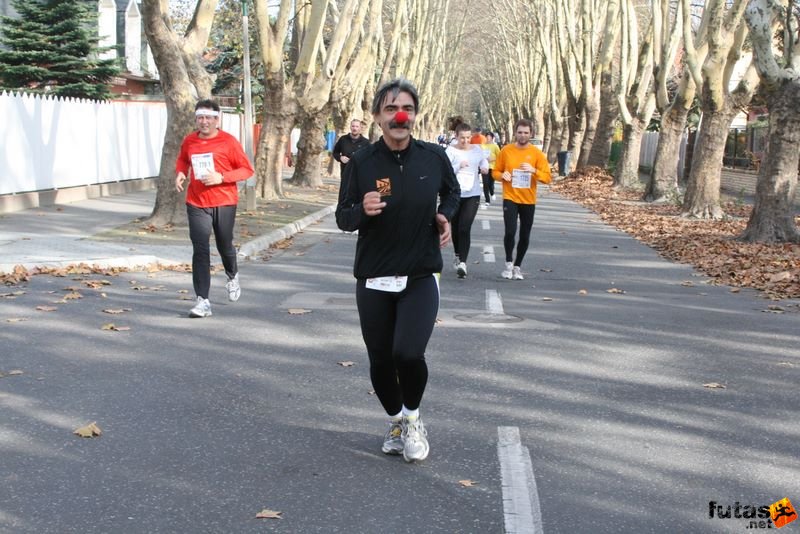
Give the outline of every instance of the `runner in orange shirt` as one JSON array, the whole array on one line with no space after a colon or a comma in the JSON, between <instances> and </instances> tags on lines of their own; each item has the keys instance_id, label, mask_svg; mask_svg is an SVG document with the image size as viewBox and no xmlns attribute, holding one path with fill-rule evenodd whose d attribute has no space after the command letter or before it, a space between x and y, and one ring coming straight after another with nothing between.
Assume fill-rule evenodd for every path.
<instances>
[{"instance_id":1,"label":"runner in orange shirt","mask_svg":"<svg viewBox=\"0 0 800 534\"><path fill-rule=\"evenodd\" d=\"M524 280L521 265L528 248L534 216L536 200L537 182L550 183L551 177L549 164L544 153L529 143L534 129L530 120L520 118L515 125L515 143L504 146L500 151L492 171L493 178L497 181L501 181L503 186L503 210L505 227L504 244L506 259L505 269L501 274L505 279ZM516 245L516 257L513 256L518 219L520 224L519 240Z\"/></svg>"}]
</instances>

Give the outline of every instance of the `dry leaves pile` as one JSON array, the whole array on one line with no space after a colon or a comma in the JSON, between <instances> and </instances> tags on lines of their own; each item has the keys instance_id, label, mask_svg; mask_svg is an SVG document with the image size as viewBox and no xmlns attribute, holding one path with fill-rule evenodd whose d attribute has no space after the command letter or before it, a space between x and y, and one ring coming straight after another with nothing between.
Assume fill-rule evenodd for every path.
<instances>
[{"instance_id":1,"label":"dry leaves pile","mask_svg":"<svg viewBox=\"0 0 800 534\"><path fill-rule=\"evenodd\" d=\"M750 206L727 203L722 206L729 218L721 221L700 221L680 217L680 207L673 205L654 205L641 202L641 193L634 191L616 191L612 189L612 177L598 167L589 167L573 173L566 179L552 185L552 190L580 203L598 214L603 221L616 227L655 249L666 258L692 265L712 278L714 283L760 290L771 299L800 298L800 245L792 244L771 245L737 241L744 229L751 210Z\"/></svg>"},{"instance_id":2,"label":"dry leaves pile","mask_svg":"<svg viewBox=\"0 0 800 534\"><path fill-rule=\"evenodd\" d=\"M7 286L11 286L30 281L31 277L35 275L49 275L59 277L65 277L77 275L86 275L91 274L109 276L116 276L121 273L139 270L122 267L97 267L82 263L65 267L39 267L28 269L21 265L17 265L11 273L0 274L0 283ZM191 272L191 264L185 264L171 265L153 264L147 266L144 270L150 273L161 271ZM103 281L93 281L93 285L87 286L93 289L97 289L103 285L109 285Z\"/></svg>"}]
</instances>

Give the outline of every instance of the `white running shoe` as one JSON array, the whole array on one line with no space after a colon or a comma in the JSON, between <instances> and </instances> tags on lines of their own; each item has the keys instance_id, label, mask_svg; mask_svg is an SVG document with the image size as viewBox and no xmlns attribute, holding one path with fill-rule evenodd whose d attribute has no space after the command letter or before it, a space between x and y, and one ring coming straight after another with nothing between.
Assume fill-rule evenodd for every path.
<instances>
[{"instance_id":1,"label":"white running shoe","mask_svg":"<svg viewBox=\"0 0 800 534\"><path fill-rule=\"evenodd\" d=\"M460 262L458 265L457 270L457 274L459 278L465 278L467 274L467 267L465 263L466 262Z\"/></svg>"},{"instance_id":2,"label":"white running shoe","mask_svg":"<svg viewBox=\"0 0 800 534\"><path fill-rule=\"evenodd\" d=\"M427 438L427 433L420 417L403 417L403 428L402 435L404 447L403 450L403 456L406 462L419 461L425 460L429 453L429 444Z\"/></svg>"},{"instance_id":3,"label":"white running shoe","mask_svg":"<svg viewBox=\"0 0 800 534\"><path fill-rule=\"evenodd\" d=\"M402 436L403 427L402 426L402 419L391 420L389 424L389 428L384 436L384 441L381 449L384 454L393 455L399 455L403 453L404 447Z\"/></svg>"},{"instance_id":4,"label":"white running shoe","mask_svg":"<svg viewBox=\"0 0 800 534\"><path fill-rule=\"evenodd\" d=\"M454 258L453 263L453 267L454 271L458 271L459 266L461 262L460 261L459 257L456 255Z\"/></svg>"},{"instance_id":5,"label":"white running shoe","mask_svg":"<svg viewBox=\"0 0 800 534\"><path fill-rule=\"evenodd\" d=\"M496 197L495 193L494 195L493 193L491 196L491 201L495 201Z\"/></svg>"},{"instance_id":6,"label":"white running shoe","mask_svg":"<svg viewBox=\"0 0 800 534\"><path fill-rule=\"evenodd\" d=\"M505 262L505 270L502 271L501 276L506 279L512 279L513 273L513 266L512 262Z\"/></svg>"},{"instance_id":7,"label":"white running shoe","mask_svg":"<svg viewBox=\"0 0 800 534\"><path fill-rule=\"evenodd\" d=\"M232 302L236 302L240 298L241 292L241 288L239 282L239 278L238 273L232 278L230 278L226 284L226 288L228 293L228 299Z\"/></svg>"},{"instance_id":8,"label":"white running shoe","mask_svg":"<svg viewBox=\"0 0 800 534\"><path fill-rule=\"evenodd\" d=\"M481 205L481 209L485 210L488 209L489 204L488 203L484 203Z\"/></svg>"},{"instance_id":9,"label":"white running shoe","mask_svg":"<svg viewBox=\"0 0 800 534\"><path fill-rule=\"evenodd\" d=\"M198 296L196 301L196 305L191 309L189 313L189 317L196 318L201 318L211 316L212 314L210 302L209 300L202 297Z\"/></svg>"},{"instance_id":10,"label":"white running shoe","mask_svg":"<svg viewBox=\"0 0 800 534\"><path fill-rule=\"evenodd\" d=\"M524 276L522 275L521 270L519 266L514 266L513 269L512 274L512 278L515 280L523 280Z\"/></svg>"}]
</instances>

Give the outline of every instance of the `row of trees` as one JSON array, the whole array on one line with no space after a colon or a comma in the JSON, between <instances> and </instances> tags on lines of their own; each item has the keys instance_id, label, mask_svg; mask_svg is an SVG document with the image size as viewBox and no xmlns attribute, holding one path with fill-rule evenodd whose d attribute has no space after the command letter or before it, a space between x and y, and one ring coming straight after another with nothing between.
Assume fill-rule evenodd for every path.
<instances>
[{"instance_id":1,"label":"row of trees","mask_svg":"<svg viewBox=\"0 0 800 534\"><path fill-rule=\"evenodd\" d=\"M282 159L291 129L298 125L302 131L293 183L309 186L319 185L324 127L331 119L336 131L344 131L351 116L371 121L370 104L375 88L392 77L403 76L417 83L422 98L417 135L431 138L454 113L510 134L516 118L531 117L551 159L560 150L570 150L578 167L607 164L614 129L622 124L623 150L615 171L615 186L625 188L639 185L638 162L642 132L657 119L661 135L655 162L643 197L650 202L675 198L679 189L675 162L690 110L700 108L702 117L682 203L685 217L722 218L719 186L724 144L732 118L756 96L770 111L769 151L759 172L755 210L743 238L764 241L800 241L791 206L797 180L800 101L800 4L799 0L497 0L490 5L474 0L319 0L142 0L143 23L160 75L169 117L153 222L166 222L182 217L181 200L173 189L173 167L182 137L193 128L193 103L199 98L210 97L215 87L237 85L241 70L241 8L246 6L253 17L253 77L262 128L255 157L258 194L266 199L282 196ZM86 23L67 25L66 7L90 3L79 0L13 1L22 17L4 22L3 37L26 46L0 52L0 60L14 56L16 65L0 67L0 76L33 75L48 83L42 66L81 78L58 91L72 91L78 84L95 83L113 66L95 61L91 74L63 55L74 50L85 58L98 55L87 43ZM730 83L743 57L753 57L734 85ZM49 42L47 50L38 52L36 41ZM49 60L33 64L33 51ZM175 17L174 7L183 7L184 16Z\"/></svg>"},{"instance_id":2,"label":"row of trees","mask_svg":"<svg viewBox=\"0 0 800 534\"><path fill-rule=\"evenodd\" d=\"M453 105L456 94L445 89L459 83L460 75L456 65L459 41L467 16L452 9L449 0L400 0L390 3L379 0L313 0L303 3L286 0L276 4L258 0L248 5L255 21L257 75L263 90L259 96L263 105L260 120L262 127L255 158L257 189L262 198L281 197L283 156L292 128L297 125L302 132L293 180L295 184L307 186L321 185L320 160L324 147L323 131L330 116L337 130L343 131L351 117L363 117L369 124L372 93L382 83L402 74L416 83L424 100L416 124L426 135L438 128ZM157 203L153 215L155 222L169 221L182 216L182 208L173 186L173 167L182 136L192 128L195 99L210 96L213 80L202 64L202 53L211 31L215 13L222 12L234 0L197 0L191 20L183 32L176 31L166 0L143 0L145 30L160 74L169 112L169 125L164 147Z\"/></svg>"},{"instance_id":3,"label":"row of trees","mask_svg":"<svg viewBox=\"0 0 800 534\"><path fill-rule=\"evenodd\" d=\"M623 149L614 177L616 187L629 188L639 184L639 155L642 135L655 116L660 122L660 138L655 162L643 197L649 201L665 201L678 193L676 160L690 109L699 105L702 115L682 205L684 217L719 219L724 216L720 202L720 179L725 141L733 118L757 94L770 113L769 146L758 176L756 204L743 239L771 242L800 241L792 205L798 174L800 101L797 97L800 86L800 3L795 0L709 0L693 3L688 0L543 0L536 2L501 0L499 20L501 54L496 54L482 82L482 92L493 121L510 124L517 115L534 117L551 159L557 150L570 150L577 165L606 165L614 123L622 121ZM742 72L735 72L747 56L753 58Z\"/></svg>"},{"instance_id":4,"label":"row of trees","mask_svg":"<svg viewBox=\"0 0 800 534\"><path fill-rule=\"evenodd\" d=\"M324 126L330 116L339 132L351 116L370 118L369 103L376 86L395 76L402 75L418 84L423 101L418 123L419 135L431 137L454 111L464 114L464 102L476 103L483 121L509 133L516 117L532 117L551 158L560 150L569 150L578 166L607 164L613 130L622 122L623 151L615 172L615 186L627 188L639 185L638 159L642 135L655 115L660 121L660 143L644 197L650 201L664 201L678 194L677 153L691 107L700 105L702 119L683 201L685 217L721 218L720 179L724 146L731 120L758 93L770 111L770 143L758 179L756 203L744 239L766 241L800 241L791 205L797 181L800 48L798 0L608 0L498 0L490 6L475 2L454 4L447 0L312 0L302 4L286 0L270 8L268 2L256 0L251 7L255 13L263 127L256 156L258 191L265 198L280 196L283 151L292 127L299 124L302 134L293 182L302 185L318 185ZM174 31L164 0L144 0L145 26L160 71L173 124L165 146L157 218L172 219L180 202L172 192L172 164L182 135L191 128L191 105L195 98L210 95L211 81L199 59L212 26L218 0L199 0L185 34ZM753 59L730 90L735 68L747 51Z\"/></svg>"}]
</instances>

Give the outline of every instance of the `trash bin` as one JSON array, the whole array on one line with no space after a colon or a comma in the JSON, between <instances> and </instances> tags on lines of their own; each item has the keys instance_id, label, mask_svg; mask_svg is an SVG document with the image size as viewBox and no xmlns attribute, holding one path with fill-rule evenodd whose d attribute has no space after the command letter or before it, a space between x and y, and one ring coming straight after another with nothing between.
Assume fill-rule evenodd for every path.
<instances>
[{"instance_id":1,"label":"trash bin","mask_svg":"<svg viewBox=\"0 0 800 534\"><path fill-rule=\"evenodd\" d=\"M557 154L558 172L559 176L566 176L569 172L569 168L571 156L571 151L559 151Z\"/></svg>"}]
</instances>

